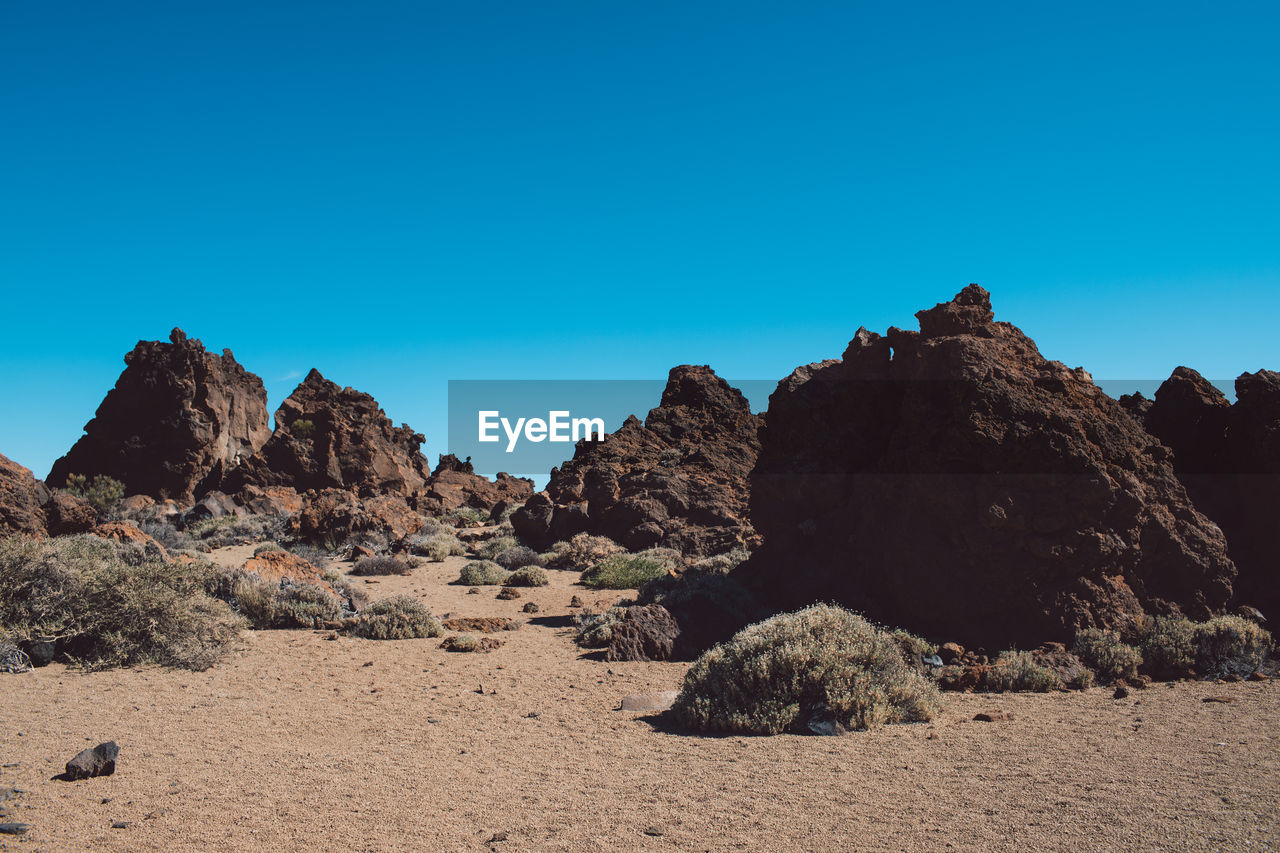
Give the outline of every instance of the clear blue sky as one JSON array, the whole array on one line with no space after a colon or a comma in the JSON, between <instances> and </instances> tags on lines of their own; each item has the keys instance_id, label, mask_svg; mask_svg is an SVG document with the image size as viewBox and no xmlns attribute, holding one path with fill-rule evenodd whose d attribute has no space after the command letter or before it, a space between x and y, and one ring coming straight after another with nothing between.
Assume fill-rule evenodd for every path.
<instances>
[{"instance_id":1,"label":"clear blue sky","mask_svg":"<svg viewBox=\"0 0 1280 853\"><path fill-rule=\"evenodd\" d=\"M997 316L1023 326L1046 354L1106 377L1162 378L1183 362L1214 378L1280 365L1280 49L1280 8L1273 3L900 3L506 2L7 2L0 4L0 278L5 321L0 343L0 450L43 475L78 436L139 338L164 338L176 324L217 352L225 346L266 381L272 410L310 368L374 394L392 418L425 431L431 458L443 448L448 378L654 378L677 363L708 363L729 377L779 378L798 364L840 354L856 327L912 326L912 315L976 280L993 292Z\"/></svg>"}]
</instances>

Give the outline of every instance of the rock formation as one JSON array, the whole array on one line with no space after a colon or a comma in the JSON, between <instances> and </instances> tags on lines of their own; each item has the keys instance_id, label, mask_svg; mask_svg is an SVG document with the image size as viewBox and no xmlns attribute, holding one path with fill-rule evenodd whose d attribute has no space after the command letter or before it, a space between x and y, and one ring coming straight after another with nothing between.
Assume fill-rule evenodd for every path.
<instances>
[{"instance_id":1,"label":"rock formation","mask_svg":"<svg viewBox=\"0 0 1280 853\"><path fill-rule=\"evenodd\" d=\"M462 506L469 506L487 511L499 505L522 503L533 495L533 480L514 477L504 472L499 472L494 482L474 473L470 461L460 462L452 453L440 456L440 461L429 481L416 497L416 508L424 514L437 515Z\"/></svg>"},{"instance_id":2,"label":"rock formation","mask_svg":"<svg viewBox=\"0 0 1280 853\"><path fill-rule=\"evenodd\" d=\"M63 486L69 474L107 475L124 483L129 494L145 494L186 504L221 480L225 473L259 449L269 436L265 391L262 381L239 365L228 349L221 356L207 352L199 340L187 338L181 330L174 329L168 342L142 341L124 358L127 366L86 427L85 433L65 456L56 461L48 478L50 485Z\"/></svg>"},{"instance_id":3,"label":"rock formation","mask_svg":"<svg viewBox=\"0 0 1280 853\"><path fill-rule=\"evenodd\" d=\"M681 366L672 369L658 408L652 409L643 424L633 416L603 441L579 441L572 459L553 471L546 491L532 497L511 519L518 536L538 550L583 531L610 537L634 551L658 545L682 551L688 557L714 554L756 543L755 533L747 519L747 478L758 454L760 418L752 413L744 396L705 366Z\"/></svg>"},{"instance_id":4,"label":"rock formation","mask_svg":"<svg viewBox=\"0 0 1280 853\"><path fill-rule=\"evenodd\" d=\"M931 636L994 649L1070 640L1078 627L1099 626L1129 631L1142 612L1182 612L1201 619L1227 604L1235 572L1220 530L1192 506L1163 448L1083 371L1041 357L1033 341L1008 322L994 322L988 292L971 284L951 301L918 313L919 333L892 328L884 336L859 329L841 359L798 368L771 395L758 463L751 477L751 515L765 545L734 574L774 610L833 600L862 611L875 620Z\"/></svg>"},{"instance_id":5,"label":"rock formation","mask_svg":"<svg viewBox=\"0 0 1280 853\"><path fill-rule=\"evenodd\" d=\"M333 488L348 489L367 495L395 493L408 496L424 487L428 476L428 464L419 449L425 438L406 425L395 427L372 396L349 387L343 389L313 369L275 412L275 431L257 453L225 478L220 489L230 495L246 486L290 486L299 491Z\"/></svg>"},{"instance_id":6,"label":"rock formation","mask_svg":"<svg viewBox=\"0 0 1280 853\"><path fill-rule=\"evenodd\" d=\"M1235 600L1258 608L1272 618L1280 611L1280 536L1275 527L1280 514L1280 373L1265 370L1242 374L1235 382L1237 401L1232 405L1218 389L1193 370L1179 366L1158 390L1144 420L1148 431L1173 450L1173 467L1197 508L1220 526L1228 541L1228 552L1239 570Z\"/></svg>"},{"instance_id":7,"label":"rock formation","mask_svg":"<svg viewBox=\"0 0 1280 853\"><path fill-rule=\"evenodd\" d=\"M0 453L0 538L11 535L25 535L40 538L88 531L98 523L97 511L84 500L66 493L51 490L33 475L31 471Z\"/></svg>"}]
</instances>

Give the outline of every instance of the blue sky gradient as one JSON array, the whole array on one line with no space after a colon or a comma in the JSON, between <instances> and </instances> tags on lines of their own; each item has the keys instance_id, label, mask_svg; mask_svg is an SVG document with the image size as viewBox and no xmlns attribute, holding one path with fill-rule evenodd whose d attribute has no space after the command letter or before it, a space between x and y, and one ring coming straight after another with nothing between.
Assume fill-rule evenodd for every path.
<instances>
[{"instance_id":1,"label":"blue sky gradient","mask_svg":"<svg viewBox=\"0 0 1280 853\"><path fill-rule=\"evenodd\" d=\"M800 363L838 355L857 327L913 326L913 315L976 280L992 291L997 317L1018 323L1050 356L1105 377L1163 378L1179 363L1216 378L1280 364L1274 324L1280 313L1280 8L1270 3L711 3L153 2L0 4L0 283L7 322L0 340L0 451L43 474L76 439L138 339L164 339L175 324L264 377L273 410L310 368L375 395L391 417L424 431L431 459L444 448L446 380L478 378L656 378L678 363L709 363L726 377L780 378Z\"/></svg>"}]
</instances>

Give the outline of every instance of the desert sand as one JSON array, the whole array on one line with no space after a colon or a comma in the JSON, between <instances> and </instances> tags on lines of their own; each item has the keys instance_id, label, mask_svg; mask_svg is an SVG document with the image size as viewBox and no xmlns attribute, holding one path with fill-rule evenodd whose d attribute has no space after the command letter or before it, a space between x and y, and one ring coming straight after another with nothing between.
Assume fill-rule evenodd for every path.
<instances>
[{"instance_id":1,"label":"desert sand","mask_svg":"<svg viewBox=\"0 0 1280 853\"><path fill-rule=\"evenodd\" d=\"M32 826L25 837L0 836L1 849L52 851L787 850L1280 850L1280 683L1269 682L1157 684L1118 700L1102 686L1075 694L949 695L937 720L838 737L704 737L668 731L658 717L618 710L623 695L678 688L687 663L605 663L572 644L570 597L577 593L589 604L609 597L574 585L578 574L552 571L548 587L523 590L520 600L495 601L496 586L472 595L452 582L465 559L451 558L402 576L355 581L375 598L402 592L420 596L437 615L509 616L525 624L519 631L495 634L505 645L489 654L444 652L439 639L376 642L315 631L253 631L229 660L201 674L152 667L88 673L58 665L0 678L0 786L22 789L9 818ZM116 775L70 783L51 779L78 750L111 738L121 747ZM216 553L221 562L237 566L252 546ZM974 722L976 712L1007 711L1011 720ZM541 605L537 615L520 612L529 600Z\"/></svg>"}]
</instances>

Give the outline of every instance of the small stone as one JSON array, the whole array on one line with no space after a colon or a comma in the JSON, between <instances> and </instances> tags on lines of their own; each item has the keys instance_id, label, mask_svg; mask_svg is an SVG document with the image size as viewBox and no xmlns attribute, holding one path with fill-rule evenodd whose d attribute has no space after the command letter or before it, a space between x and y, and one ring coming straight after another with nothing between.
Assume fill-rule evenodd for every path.
<instances>
[{"instance_id":1,"label":"small stone","mask_svg":"<svg viewBox=\"0 0 1280 853\"><path fill-rule=\"evenodd\" d=\"M511 587L505 587L500 590L496 596L496 599L501 600L513 600L522 597L519 591Z\"/></svg>"},{"instance_id":2,"label":"small stone","mask_svg":"<svg viewBox=\"0 0 1280 853\"><path fill-rule=\"evenodd\" d=\"M1128 687L1124 685L1118 685L1113 692L1113 699L1122 699L1127 698L1130 694Z\"/></svg>"},{"instance_id":3,"label":"small stone","mask_svg":"<svg viewBox=\"0 0 1280 853\"><path fill-rule=\"evenodd\" d=\"M490 844L500 842L504 842L508 840L509 834L505 831L493 833L485 843Z\"/></svg>"},{"instance_id":4,"label":"small stone","mask_svg":"<svg viewBox=\"0 0 1280 853\"><path fill-rule=\"evenodd\" d=\"M1270 680L1270 677L1259 671L1255 671L1248 676L1248 680L1257 682Z\"/></svg>"},{"instance_id":5,"label":"small stone","mask_svg":"<svg viewBox=\"0 0 1280 853\"><path fill-rule=\"evenodd\" d=\"M983 722L1009 721L1014 718L1009 712L998 710L977 713L973 718L974 721Z\"/></svg>"},{"instance_id":6,"label":"small stone","mask_svg":"<svg viewBox=\"0 0 1280 853\"><path fill-rule=\"evenodd\" d=\"M115 741L108 741L90 749L83 750L67 763L65 769L64 780L70 781L114 774L119 750Z\"/></svg>"},{"instance_id":7,"label":"small stone","mask_svg":"<svg viewBox=\"0 0 1280 853\"><path fill-rule=\"evenodd\" d=\"M476 595L480 594L480 589L476 587L472 587L468 589L466 594L471 595Z\"/></svg>"},{"instance_id":8,"label":"small stone","mask_svg":"<svg viewBox=\"0 0 1280 853\"><path fill-rule=\"evenodd\" d=\"M534 602L528 602L523 606L522 611L526 613L535 613L539 612L540 608L538 604Z\"/></svg>"},{"instance_id":9,"label":"small stone","mask_svg":"<svg viewBox=\"0 0 1280 853\"><path fill-rule=\"evenodd\" d=\"M6 822L0 824L0 834L15 835L22 835L29 831L30 827L28 824L20 822Z\"/></svg>"},{"instance_id":10,"label":"small stone","mask_svg":"<svg viewBox=\"0 0 1280 853\"><path fill-rule=\"evenodd\" d=\"M571 597L568 607L573 608L579 608L583 606L582 601L579 596L575 595Z\"/></svg>"},{"instance_id":11,"label":"small stone","mask_svg":"<svg viewBox=\"0 0 1280 853\"><path fill-rule=\"evenodd\" d=\"M633 694L625 696L621 701L620 710L632 712L659 712L668 710L674 703L677 696L677 691L661 691L647 694Z\"/></svg>"},{"instance_id":12,"label":"small stone","mask_svg":"<svg viewBox=\"0 0 1280 853\"><path fill-rule=\"evenodd\" d=\"M1202 699L1202 703L1223 703L1221 704L1233 703L1237 701L1235 697L1218 695L1213 696L1207 696Z\"/></svg>"}]
</instances>

